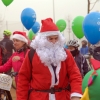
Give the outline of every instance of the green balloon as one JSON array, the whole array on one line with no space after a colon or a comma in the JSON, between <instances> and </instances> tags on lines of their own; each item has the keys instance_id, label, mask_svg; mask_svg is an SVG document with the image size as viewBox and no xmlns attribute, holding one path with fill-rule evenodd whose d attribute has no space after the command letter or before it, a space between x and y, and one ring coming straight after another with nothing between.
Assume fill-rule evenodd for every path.
<instances>
[{"instance_id":1,"label":"green balloon","mask_svg":"<svg viewBox=\"0 0 100 100\"><path fill-rule=\"evenodd\" d=\"M60 31L60 32L64 31L67 25L66 24L65 20L61 19L57 21L56 24L58 28Z\"/></svg>"},{"instance_id":2,"label":"green balloon","mask_svg":"<svg viewBox=\"0 0 100 100\"><path fill-rule=\"evenodd\" d=\"M6 6L10 5L13 1L14 0L2 0L3 4Z\"/></svg>"},{"instance_id":3,"label":"green balloon","mask_svg":"<svg viewBox=\"0 0 100 100\"><path fill-rule=\"evenodd\" d=\"M94 81L94 83L90 86L89 87L89 96L90 100L100 100L100 69L96 71L98 75ZM86 88L88 84L88 80L90 76L93 72L93 70L92 70L86 74L84 78L82 84L82 88L84 94L85 88Z\"/></svg>"},{"instance_id":4,"label":"green balloon","mask_svg":"<svg viewBox=\"0 0 100 100\"><path fill-rule=\"evenodd\" d=\"M28 34L28 37L31 41L35 35L31 29Z\"/></svg>"},{"instance_id":5,"label":"green balloon","mask_svg":"<svg viewBox=\"0 0 100 100\"><path fill-rule=\"evenodd\" d=\"M81 39L81 37L82 39L84 35L82 27L83 27L83 23L84 17L83 16L79 16L75 18L72 23L72 28L73 32L77 38Z\"/></svg>"}]
</instances>

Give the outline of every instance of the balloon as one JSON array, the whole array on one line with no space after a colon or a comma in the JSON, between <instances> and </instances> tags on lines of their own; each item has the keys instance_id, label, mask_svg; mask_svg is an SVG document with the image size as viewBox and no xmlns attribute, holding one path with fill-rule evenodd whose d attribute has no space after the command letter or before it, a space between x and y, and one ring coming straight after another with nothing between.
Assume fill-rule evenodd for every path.
<instances>
[{"instance_id":1,"label":"balloon","mask_svg":"<svg viewBox=\"0 0 100 100\"><path fill-rule=\"evenodd\" d=\"M14 0L2 0L3 4L6 6L10 5L13 1Z\"/></svg>"},{"instance_id":2,"label":"balloon","mask_svg":"<svg viewBox=\"0 0 100 100\"><path fill-rule=\"evenodd\" d=\"M57 21L56 24L58 28L60 31L60 32L64 31L67 25L66 24L65 20L61 19Z\"/></svg>"},{"instance_id":3,"label":"balloon","mask_svg":"<svg viewBox=\"0 0 100 100\"><path fill-rule=\"evenodd\" d=\"M30 8L26 8L22 11L21 15L21 19L22 23L27 30L31 29L34 24L36 20L36 14L34 10Z\"/></svg>"},{"instance_id":4,"label":"balloon","mask_svg":"<svg viewBox=\"0 0 100 100\"><path fill-rule=\"evenodd\" d=\"M32 26L32 30L35 34L36 33L38 32L40 28L40 24L38 22L34 22L36 23Z\"/></svg>"},{"instance_id":5,"label":"balloon","mask_svg":"<svg viewBox=\"0 0 100 100\"><path fill-rule=\"evenodd\" d=\"M99 69L96 71L98 75L95 79L93 84L92 85L88 87L89 89L89 96L90 100L100 100L100 69ZM86 74L83 80L82 85L82 89L84 93L86 87L87 87L88 83L88 80L90 76L93 72L93 70L92 70Z\"/></svg>"},{"instance_id":6,"label":"balloon","mask_svg":"<svg viewBox=\"0 0 100 100\"><path fill-rule=\"evenodd\" d=\"M83 24L83 29L85 36L90 43L93 44L97 44L95 43L99 42L100 38L100 13L96 12L92 12L88 14L85 18Z\"/></svg>"},{"instance_id":7,"label":"balloon","mask_svg":"<svg viewBox=\"0 0 100 100\"><path fill-rule=\"evenodd\" d=\"M84 18L83 16L78 16L73 20L72 25L72 30L76 37L80 39L83 38L84 35L82 27L83 22Z\"/></svg>"},{"instance_id":8,"label":"balloon","mask_svg":"<svg viewBox=\"0 0 100 100\"><path fill-rule=\"evenodd\" d=\"M35 35L31 29L28 34L28 37L31 41Z\"/></svg>"}]
</instances>

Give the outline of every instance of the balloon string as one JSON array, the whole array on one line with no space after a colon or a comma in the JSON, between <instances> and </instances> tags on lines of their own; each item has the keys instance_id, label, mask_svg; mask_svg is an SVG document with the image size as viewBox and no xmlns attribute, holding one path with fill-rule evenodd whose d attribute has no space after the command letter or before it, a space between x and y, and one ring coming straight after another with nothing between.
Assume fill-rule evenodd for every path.
<instances>
[{"instance_id":1,"label":"balloon string","mask_svg":"<svg viewBox=\"0 0 100 100\"><path fill-rule=\"evenodd\" d=\"M4 15L3 19L7 18L6 17L5 18L6 14L7 7L5 7Z\"/></svg>"},{"instance_id":2,"label":"balloon string","mask_svg":"<svg viewBox=\"0 0 100 100\"><path fill-rule=\"evenodd\" d=\"M3 21L5 18L7 6L4 11L3 17L0 19L0 21Z\"/></svg>"}]
</instances>

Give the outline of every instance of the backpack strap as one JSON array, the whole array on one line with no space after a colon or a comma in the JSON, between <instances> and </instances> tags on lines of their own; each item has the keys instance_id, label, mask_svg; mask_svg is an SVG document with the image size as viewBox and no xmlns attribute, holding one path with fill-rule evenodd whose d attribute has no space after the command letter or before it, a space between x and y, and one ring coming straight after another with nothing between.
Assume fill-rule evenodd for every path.
<instances>
[{"instance_id":1,"label":"backpack strap","mask_svg":"<svg viewBox=\"0 0 100 100\"><path fill-rule=\"evenodd\" d=\"M31 48L28 54L28 56L30 61L31 67L30 65L31 68L31 72L32 70L32 66L33 68L32 64L32 60L34 56L35 50L36 49ZM31 76L30 80L31 78L32 80L32 75ZM30 73L32 74L32 72Z\"/></svg>"},{"instance_id":2,"label":"backpack strap","mask_svg":"<svg viewBox=\"0 0 100 100\"><path fill-rule=\"evenodd\" d=\"M28 56L30 61L31 67L30 65L31 69L31 78L29 79L32 79L32 66L33 68L32 64L32 60L34 56L35 52L35 49L31 48L28 54ZM28 94L28 99L26 100L29 100L30 93L32 92L32 89L29 89Z\"/></svg>"},{"instance_id":3,"label":"backpack strap","mask_svg":"<svg viewBox=\"0 0 100 100\"><path fill-rule=\"evenodd\" d=\"M28 54L29 59L32 66L32 60L34 56L35 50L36 49L31 48Z\"/></svg>"}]
</instances>

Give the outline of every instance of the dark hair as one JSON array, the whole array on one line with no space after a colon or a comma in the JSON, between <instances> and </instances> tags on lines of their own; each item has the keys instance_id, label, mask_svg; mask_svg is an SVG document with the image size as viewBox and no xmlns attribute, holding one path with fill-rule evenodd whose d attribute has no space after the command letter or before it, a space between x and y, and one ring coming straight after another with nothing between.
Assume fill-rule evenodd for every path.
<instances>
[{"instance_id":1,"label":"dark hair","mask_svg":"<svg viewBox=\"0 0 100 100\"><path fill-rule=\"evenodd\" d=\"M29 45L25 43L23 47L24 49L24 51L31 48L30 47Z\"/></svg>"},{"instance_id":2,"label":"dark hair","mask_svg":"<svg viewBox=\"0 0 100 100\"><path fill-rule=\"evenodd\" d=\"M26 55L28 49L30 49L30 46L29 45L25 43L23 47L24 55Z\"/></svg>"}]
</instances>

